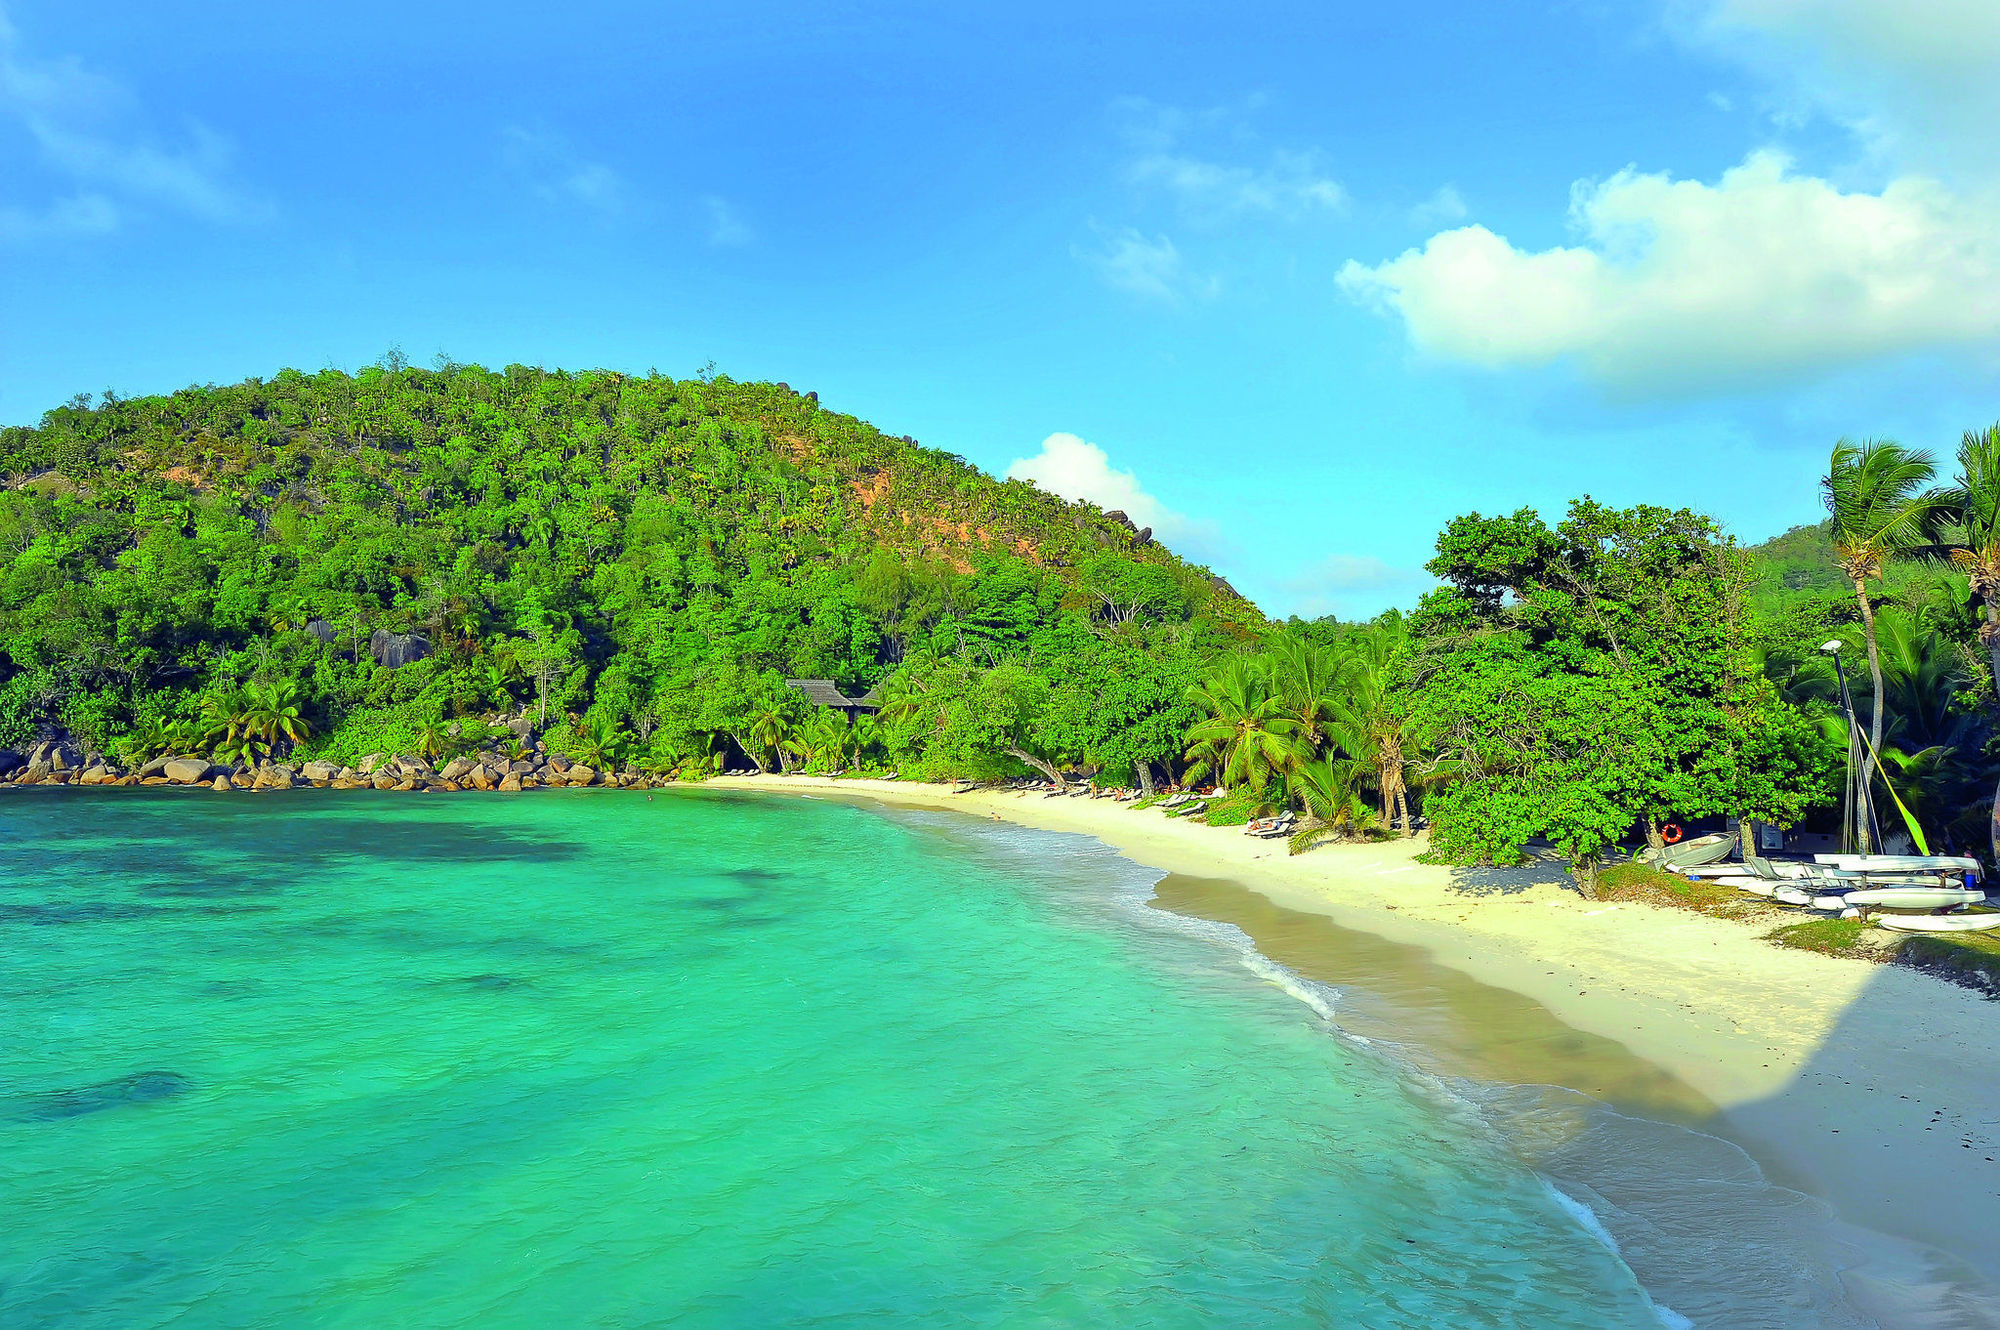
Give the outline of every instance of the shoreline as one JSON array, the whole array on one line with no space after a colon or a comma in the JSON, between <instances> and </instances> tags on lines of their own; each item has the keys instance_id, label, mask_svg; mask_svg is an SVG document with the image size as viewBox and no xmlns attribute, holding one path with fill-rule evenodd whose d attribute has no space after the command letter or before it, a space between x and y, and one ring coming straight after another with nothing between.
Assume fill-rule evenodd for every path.
<instances>
[{"instance_id":1,"label":"shoreline","mask_svg":"<svg viewBox=\"0 0 2000 1330\"><path fill-rule=\"evenodd\" d=\"M1470 870L1415 863L1422 841L1328 845L1291 857L1283 841L1264 841L1100 800L862 779L770 775L711 779L702 788L858 798L1092 837L1165 877L1156 905L1238 924L1264 953L1318 981L1340 984L1339 973L1315 972L1298 921L1314 919L1419 951L1442 970L1527 1001L1459 998L1443 1019L1491 1023L1504 1006L1514 1022L1503 1064L1488 1056L1451 1068L1470 1077L1566 1085L1627 1112L1696 1128L1744 1148L1772 1181L1823 1199L1862 1245L1874 1233L1918 1243L1966 1263L1966 1272L2000 1288L2000 1052L1994 1037L2000 1010L1977 993L1911 969L1778 947L1744 924L1642 904L1586 901L1551 867ZM1201 887L1238 885L1269 904L1253 908ZM1957 1282L1932 1261L1906 1278ZM1354 965L1351 946L1322 965ZM1454 1057L1449 1037L1432 1054Z\"/></svg>"}]
</instances>

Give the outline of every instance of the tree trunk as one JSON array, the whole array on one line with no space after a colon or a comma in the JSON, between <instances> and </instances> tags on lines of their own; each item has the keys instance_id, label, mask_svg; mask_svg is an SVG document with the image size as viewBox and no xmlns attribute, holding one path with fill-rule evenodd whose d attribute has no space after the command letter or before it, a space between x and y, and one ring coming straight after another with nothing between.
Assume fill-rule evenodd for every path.
<instances>
[{"instance_id":1,"label":"tree trunk","mask_svg":"<svg viewBox=\"0 0 2000 1330\"><path fill-rule=\"evenodd\" d=\"M1996 787L1995 800L1990 820L1991 828L1990 832L1991 844L1996 856L2000 856L2000 787Z\"/></svg>"},{"instance_id":2,"label":"tree trunk","mask_svg":"<svg viewBox=\"0 0 2000 1330\"><path fill-rule=\"evenodd\" d=\"M1409 838L1412 834L1410 808L1406 788L1400 785L1396 796L1396 800L1400 824L1400 830L1402 838Z\"/></svg>"},{"instance_id":3,"label":"tree trunk","mask_svg":"<svg viewBox=\"0 0 2000 1330\"><path fill-rule=\"evenodd\" d=\"M1018 747L1008 747L1005 751L1011 756L1043 772L1059 791L1067 789L1066 783L1051 764L1030 754Z\"/></svg>"},{"instance_id":4,"label":"tree trunk","mask_svg":"<svg viewBox=\"0 0 2000 1330\"><path fill-rule=\"evenodd\" d=\"M2000 691L2000 594L1981 596L1986 619L1980 631L1980 636L1988 651L1990 664L1993 671L1996 691Z\"/></svg>"},{"instance_id":5,"label":"tree trunk","mask_svg":"<svg viewBox=\"0 0 2000 1330\"><path fill-rule=\"evenodd\" d=\"M1645 818L1647 846L1656 854L1665 849L1665 842L1656 819L1649 813Z\"/></svg>"},{"instance_id":6,"label":"tree trunk","mask_svg":"<svg viewBox=\"0 0 2000 1330\"><path fill-rule=\"evenodd\" d=\"M1745 862L1759 855L1759 848L1756 843L1753 822L1747 817L1740 817L1738 821L1739 859Z\"/></svg>"},{"instance_id":7,"label":"tree trunk","mask_svg":"<svg viewBox=\"0 0 2000 1330\"><path fill-rule=\"evenodd\" d=\"M1150 798L1155 795L1155 786L1149 762L1143 759L1135 760L1135 769L1143 797Z\"/></svg>"},{"instance_id":8,"label":"tree trunk","mask_svg":"<svg viewBox=\"0 0 2000 1330\"><path fill-rule=\"evenodd\" d=\"M1857 602L1863 622L1864 634L1873 690L1871 706L1870 747L1862 756L1859 806L1857 810L1857 841L1861 854L1874 853L1873 830L1865 811L1871 802L1875 755L1880 750L1883 726L1884 683L1877 644L1873 613L1862 581L1856 579L1854 583Z\"/></svg>"},{"instance_id":9,"label":"tree trunk","mask_svg":"<svg viewBox=\"0 0 2000 1330\"><path fill-rule=\"evenodd\" d=\"M769 770L762 757L752 744L747 743L741 735L731 730L730 736L755 766L759 775L764 774Z\"/></svg>"}]
</instances>

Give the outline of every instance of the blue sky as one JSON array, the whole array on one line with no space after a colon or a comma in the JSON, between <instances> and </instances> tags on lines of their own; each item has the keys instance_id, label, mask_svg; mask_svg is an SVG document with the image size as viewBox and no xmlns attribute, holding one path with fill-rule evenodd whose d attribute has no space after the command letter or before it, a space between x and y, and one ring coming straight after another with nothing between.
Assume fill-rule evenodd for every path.
<instances>
[{"instance_id":1,"label":"blue sky","mask_svg":"<svg viewBox=\"0 0 2000 1330\"><path fill-rule=\"evenodd\" d=\"M2000 419L2000 79L2000 6L1981 0L1564 0L1544 5L1127 5L343 6L336 16L225 2L189 10L98 0L0 0L0 422L25 423L79 391L142 393L328 364L353 369L397 345L411 358L728 374L784 380L885 429L1134 513L1275 612L1362 614L1415 599L1436 530L1455 513L1535 505L1553 517L1573 495L1700 507L1750 541L1818 516L1815 476L1840 434L1891 436L1949 454L1962 430Z\"/></svg>"}]
</instances>

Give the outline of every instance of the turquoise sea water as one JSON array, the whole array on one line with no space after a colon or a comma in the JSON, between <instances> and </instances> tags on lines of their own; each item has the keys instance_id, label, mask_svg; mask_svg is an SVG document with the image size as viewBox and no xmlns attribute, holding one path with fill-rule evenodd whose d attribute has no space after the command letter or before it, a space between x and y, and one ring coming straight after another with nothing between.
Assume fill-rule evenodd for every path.
<instances>
[{"instance_id":1,"label":"turquoise sea water","mask_svg":"<svg viewBox=\"0 0 2000 1330\"><path fill-rule=\"evenodd\" d=\"M831 803L706 793L550 792L515 798L306 793L252 797L128 790L0 797L0 1326L1268 1325L1617 1327L1662 1323L1629 1269L1459 1105L1332 1031L1321 1015L1218 944L1140 909L1146 878L1088 843Z\"/></svg>"}]
</instances>

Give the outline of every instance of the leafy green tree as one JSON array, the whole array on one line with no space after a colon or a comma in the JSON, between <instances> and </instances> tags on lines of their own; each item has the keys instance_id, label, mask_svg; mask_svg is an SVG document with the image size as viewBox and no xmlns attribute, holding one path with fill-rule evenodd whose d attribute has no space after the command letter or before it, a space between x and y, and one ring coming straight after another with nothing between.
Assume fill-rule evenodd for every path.
<instances>
[{"instance_id":1,"label":"leafy green tree","mask_svg":"<svg viewBox=\"0 0 2000 1330\"><path fill-rule=\"evenodd\" d=\"M1606 852L1636 823L1719 814L1788 822L1825 795L1827 756L1807 719L1777 698L1746 643L1745 573L1739 556L1708 520L1691 513L1645 506L1617 511L1583 498L1558 529L1547 528L1527 509L1506 518L1464 517L1448 525L1429 568L1447 586L1428 595L1414 619L1408 737L1453 776L1426 796L1435 852L1454 861L1516 862L1526 841L1544 836L1570 860L1587 887Z\"/></svg>"}]
</instances>

